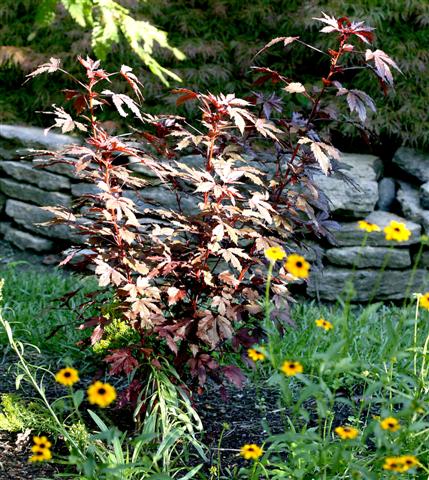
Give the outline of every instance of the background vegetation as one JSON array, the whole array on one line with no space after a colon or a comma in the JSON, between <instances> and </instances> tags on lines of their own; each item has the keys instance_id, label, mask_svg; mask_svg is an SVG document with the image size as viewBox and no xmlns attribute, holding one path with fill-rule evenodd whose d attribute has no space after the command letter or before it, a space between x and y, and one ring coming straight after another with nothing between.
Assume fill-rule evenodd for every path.
<instances>
[{"instance_id":1,"label":"background vegetation","mask_svg":"<svg viewBox=\"0 0 429 480\"><path fill-rule=\"evenodd\" d=\"M251 91L253 78L249 70L255 52L274 37L285 35L302 35L304 29L309 43L328 42L329 38L315 37L319 26L310 18L324 11L335 16L346 15L376 27L376 34L383 41L375 45L396 60L405 75L396 77L396 90L384 100L373 81L355 71L357 87L367 92L377 100L379 112L370 122L371 130L381 138L381 144L395 147L402 142L425 148L429 146L427 107L429 99L428 71L429 43L429 3L416 0L359 0L355 2L334 0L256 0L250 3L237 0L150 0L146 2L135 0L120 0L120 4L129 9L132 16L139 20L147 20L153 25L167 32L170 45L177 48L186 55L186 59L180 61L171 49L155 48L155 57L159 63L182 78L182 83L170 79L170 88L184 86L214 93L235 91L238 96ZM62 6L58 6L55 21L48 26L35 21L39 0L5 0L0 7L0 107L1 122L43 124L43 117L34 113L41 106L59 102L59 77L39 77L21 87L28 72L52 56L60 57L68 70L73 71L76 55L94 55L91 45L92 28L79 26ZM104 64L107 69L116 69L123 63L132 67L143 82L147 109L152 112L175 112L174 99L169 93L169 88L150 72L125 41L112 46ZM305 47L296 47L285 50L280 47L270 50L259 62L272 65L286 74L294 72L311 83L326 66L315 54L314 59ZM351 134L345 125L339 138L340 144L344 134Z\"/></svg>"}]
</instances>

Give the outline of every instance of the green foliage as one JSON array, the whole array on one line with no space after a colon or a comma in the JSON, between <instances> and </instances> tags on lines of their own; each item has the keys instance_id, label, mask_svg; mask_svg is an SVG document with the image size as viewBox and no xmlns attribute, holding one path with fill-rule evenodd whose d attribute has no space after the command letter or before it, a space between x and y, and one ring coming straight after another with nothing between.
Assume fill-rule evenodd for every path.
<instances>
[{"instance_id":1,"label":"green foliage","mask_svg":"<svg viewBox=\"0 0 429 480\"><path fill-rule=\"evenodd\" d=\"M429 41L426 31L429 20L428 3L417 0L393 0L388 2L368 0L343 2L339 0L312 0L308 2L277 0L273 1L259 0L245 4L236 0L211 0L203 5L196 1L165 0L161 2L129 2L130 19L145 18L137 23L130 20L120 26L124 19L120 13L115 26L102 16L103 9L98 9L97 34L103 41L102 30L109 31L107 38L120 38L127 33L127 28L137 36L136 50L149 62L148 54L164 67L178 75L188 87L212 92L233 91L239 96L248 89L253 79L248 73L255 52L272 38L281 35L302 35L304 29L311 35L316 33L311 17L320 16L320 10L335 15L348 15L353 19L361 19L375 27L378 38L377 48L389 53L397 62L404 74L396 79L396 92L384 99L376 92L376 88L368 78L356 73L357 87L375 96L379 114L371 117L370 126L373 133L381 136L381 141L388 146L396 146L403 142L425 148L429 145L429 129L426 106L429 101L427 85L429 58ZM53 91L47 92L48 81L40 78L35 84L16 89L17 82L24 79L21 68L26 72L54 54L63 58L67 69L73 68L69 58L78 54L91 54L91 39L62 13L49 28L40 29L33 42L28 42L27 37L34 20L36 2L19 0L0 7L0 17L5 20L0 32L0 45L11 45L32 50L20 50L20 56L12 55L18 68L9 65L8 70L0 72L0 105L4 121L24 120L38 125L41 121L32 114L37 105L59 103L59 98ZM173 101L158 81L142 69L136 60L122 44L112 45L111 51L104 52L100 41L99 54L107 53L105 68L122 63L130 65L144 84L146 101L154 113L174 111ZM263 60L286 74L298 72L305 82L312 83L324 66L317 58L304 48L285 52L279 48ZM81 26L85 18L87 33L90 28L89 0L63 1L63 5ZM137 37L141 31L149 40L155 34L149 25L156 25L159 29L156 42L163 46L164 38L162 30L168 33L169 42L186 55L185 61L178 61L175 49L156 49L151 40L141 43ZM341 134L355 136L347 125L342 125ZM5 63L3 58L0 48L0 64ZM83 13L81 5L88 5ZM153 64L154 72L159 67ZM173 80L172 86L179 85Z\"/></svg>"},{"instance_id":2,"label":"green foliage","mask_svg":"<svg viewBox=\"0 0 429 480\"><path fill-rule=\"evenodd\" d=\"M94 352L98 354L106 354L108 350L121 348L138 342L139 337L135 330L125 322L115 318L112 323L106 326L104 338L93 346Z\"/></svg>"},{"instance_id":3,"label":"green foliage","mask_svg":"<svg viewBox=\"0 0 429 480\"><path fill-rule=\"evenodd\" d=\"M51 434L55 434L58 429L48 412L41 406L40 402L26 402L18 394L4 394L1 396L0 413L0 430L15 432L23 431L27 429L32 429L36 434L45 432Z\"/></svg>"},{"instance_id":4,"label":"green foliage","mask_svg":"<svg viewBox=\"0 0 429 480\"><path fill-rule=\"evenodd\" d=\"M152 72L156 76L165 84L168 85L166 76L170 76L173 80L180 81L178 76L160 65L153 56L153 50L155 42L162 48L169 50L177 59L184 59L183 54L177 49L170 46L166 34L146 21L138 21L129 15L129 10L113 0L60 0L64 7L75 21L83 28L88 27L92 29L92 47L95 54L100 60L105 60L114 45L119 43L122 37L127 41L131 48ZM58 0L43 0L37 8L36 13L36 27L46 27L51 25L55 18L55 12Z\"/></svg>"},{"instance_id":5,"label":"green foliage","mask_svg":"<svg viewBox=\"0 0 429 480\"><path fill-rule=\"evenodd\" d=\"M405 74L396 78L396 92L384 99L367 77L357 74L358 88L374 95L379 112L370 119L371 130L381 136L385 146L395 146L402 142L427 148L429 144L429 130L426 107L429 101L428 68L429 37L427 31L429 20L428 3L417 0L365 0L343 2L339 0L312 0L307 2L279 0L258 0L248 3L236 0L217 0L184 2L180 0L150 1L127 2L131 18L144 20L167 32L170 43L186 55L186 60L178 61L172 50L155 48L148 42L147 51L161 65L178 75L186 86L214 93L234 91L239 96L248 91L253 79L249 72L253 54L272 38L281 35L302 35L304 29L315 38L316 28L310 17L319 16L321 10L336 15L350 15L352 19L362 19L374 27L383 44L377 47L389 53ZM60 97L51 86L56 79L39 79L20 88L15 87L24 81L24 74L53 55L63 58L66 70L75 71L72 60L77 54L91 54L90 26L78 28L68 15L60 12L51 28L41 28L32 42L27 41L28 33L32 31L37 2L33 0L19 0L0 6L0 45L18 46L20 54L9 52L8 68L0 72L0 108L3 121L39 124L43 121L32 113L43 104L60 103ZM175 111L174 101L158 80L142 69L136 56L121 42L108 51L105 66L108 70L121 63L130 65L145 86L146 102L152 113ZM286 74L299 73L304 82L312 83L325 66L315 55L303 48L285 52L280 47L262 60ZM73 13L71 9L85 2L69 1L66 7L80 25L89 15L80 11ZM356 136L346 125L341 125L342 134ZM6 53L0 49L0 64L4 64ZM121 28L117 25L112 30L121 38ZM143 56L146 57L145 46L139 43ZM192 105L187 105L187 111L193 111ZM181 85L173 80L172 87ZM138 28L148 28L142 23Z\"/></svg>"},{"instance_id":6,"label":"green foliage","mask_svg":"<svg viewBox=\"0 0 429 480\"><path fill-rule=\"evenodd\" d=\"M64 274L55 270L40 272L30 268L5 268L0 272L0 276L5 280L3 310L3 314L12 325L22 340L36 344L46 352L60 354L64 352L64 345L70 346L68 350L70 355L75 355L80 351L74 344L87 335L83 332L76 329L78 324L76 306L81 302L85 294L93 290L96 285L93 279ZM70 300L68 306L62 306L58 300L66 294L77 287L82 288L75 297ZM0 346L8 342L4 331L0 330ZM40 322L41 317L44 321Z\"/></svg>"}]
</instances>

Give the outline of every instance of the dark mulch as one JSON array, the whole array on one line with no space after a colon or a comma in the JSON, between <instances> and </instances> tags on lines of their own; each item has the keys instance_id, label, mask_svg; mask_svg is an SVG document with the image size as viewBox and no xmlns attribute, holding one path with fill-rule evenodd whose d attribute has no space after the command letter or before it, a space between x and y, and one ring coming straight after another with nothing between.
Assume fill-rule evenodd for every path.
<instances>
[{"instance_id":1,"label":"dark mulch","mask_svg":"<svg viewBox=\"0 0 429 480\"><path fill-rule=\"evenodd\" d=\"M278 394L275 389L267 388L257 389L254 384L249 383L242 390L231 386L227 388L227 399L223 398L217 385L210 384L204 394L196 399L196 407L201 417L204 428L203 442L210 448L210 464L217 464L220 456L221 466L227 466L231 468L243 465L243 460L239 457L238 452L241 446L247 443L255 443L260 445L266 440L268 435L284 432L283 410L278 408ZM222 434L222 442L217 448Z\"/></svg>"}]
</instances>

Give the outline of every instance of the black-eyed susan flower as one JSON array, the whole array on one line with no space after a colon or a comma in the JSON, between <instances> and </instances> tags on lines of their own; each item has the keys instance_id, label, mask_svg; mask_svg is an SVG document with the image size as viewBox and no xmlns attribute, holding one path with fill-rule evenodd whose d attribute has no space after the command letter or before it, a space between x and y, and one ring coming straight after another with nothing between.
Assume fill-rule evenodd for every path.
<instances>
[{"instance_id":1,"label":"black-eyed susan flower","mask_svg":"<svg viewBox=\"0 0 429 480\"><path fill-rule=\"evenodd\" d=\"M262 448L255 444L246 444L241 447L240 451L240 455L242 456L247 460L257 460L258 458L262 456L263 452Z\"/></svg>"},{"instance_id":2,"label":"black-eyed susan flower","mask_svg":"<svg viewBox=\"0 0 429 480\"><path fill-rule=\"evenodd\" d=\"M330 322L322 318L315 320L316 327L322 328L327 331L333 329L333 324Z\"/></svg>"},{"instance_id":3,"label":"black-eyed susan flower","mask_svg":"<svg viewBox=\"0 0 429 480\"><path fill-rule=\"evenodd\" d=\"M262 353L254 349L251 348L247 350L248 357L255 362L259 361L263 361L265 359L265 355Z\"/></svg>"},{"instance_id":4,"label":"black-eyed susan flower","mask_svg":"<svg viewBox=\"0 0 429 480\"><path fill-rule=\"evenodd\" d=\"M429 292L425 292L427 293L422 294L420 298L419 299L419 306L428 310L429 310Z\"/></svg>"},{"instance_id":5,"label":"black-eyed susan flower","mask_svg":"<svg viewBox=\"0 0 429 480\"><path fill-rule=\"evenodd\" d=\"M340 426L336 428L335 429L335 433L343 440L351 440L356 438L359 434L359 430L353 427L349 426Z\"/></svg>"},{"instance_id":6,"label":"black-eyed susan flower","mask_svg":"<svg viewBox=\"0 0 429 480\"><path fill-rule=\"evenodd\" d=\"M406 467L402 459L402 457L386 457L384 461L383 468L384 469L389 471L402 472L408 470L408 467Z\"/></svg>"},{"instance_id":7,"label":"black-eyed susan flower","mask_svg":"<svg viewBox=\"0 0 429 480\"><path fill-rule=\"evenodd\" d=\"M115 388L111 385L107 383L102 383L101 381L97 381L89 387L87 391L88 399L91 404L95 404L103 408L104 408L111 404L116 398L116 392Z\"/></svg>"},{"instance_id":8,"label":"black-eyed susan flower","mask_svg":"<svg viewBox=\"0 0 429 480\"><path fill-rule=\"evenodd\" d=\"M52 459L52 454L50 450L46 448L44 449L40 448L36 444L32 449L33 454L29 457L29 462L38 462L47 461Z\"/></svg>"},{"instance_id":9,"label":"black-eyed susan flower","mask_svg":"<svg viewBox=\"0 0 429 480\"><path fill-rule=\"evenodd\" d=\"M298 374L303 373L303 367L301 363L297 361L290 361L288 360L283 363L281 367L281 371L287 376L294 376Z\"/></svg>"},{"instance_id":10,"label":"black-eyed susan flower","mask_svg":"<svg viewBox=\"0 0 429 480\"><path fill-rule=\"evenodd\" d=\"M70 367L66 367L57 372L55 376L55 380L59 383L65 386L71 386L77 382L79 381L78 371L75 369Z\"/></svg>"},{"instance_id":11,"label":"black-eyed susan flower","mask_svg":"<svg viewBox=\"0 0 429 480\"><path fill-rule=\"evenodd\" d=\"M306 279L309 275L310 265L305 259L305 258L300 255L296 254L292 254L287 257L286 262L284 266L287 272L298 278Z\"/></svg>"},{"instance_id":12,"label":"black-eyed susan flower","mask_svg":"<svg viewBox=\"0 0 429 480\"><path fill-rule=\"evenodd\" d=\"M398 420L396 418L392 417L386 417L380 421L380 425L382 429L387 430L393 432L395 432L400 429L400 424Z\"/></svg>"},{"instance_id":13,"label":"black-eyed susan flower","mask_svg":"<svg viewBox=\"0 0 429 480\"><path fill-rule=\"evenodd\" d=\"M282 248L278 246L267 248L264 252L265 257L271 262L275 262L281 260L282 260L286 257L286 253L285 252Z\"/></svg>"},{"instance_id":14,"label":"black-eyed susan flower","mask_svg":"<svg viewBox=\"0 0 429 480\"><path fill-rule=\"evenodd\" d=\"M46 436L35 436L33 437L34 447L32 448L37 447L41 449L50 449L52 445L52 444L48 439Z\"/></svg>"},{"instance_id":15,"label":"black-eyed susan flower","mask_svg":"<svg viewBox=\"0 0 429 480\"><path fill-rule=\"evenodd\" d=\"M365 220L360 220L359 222L358 220L358 225L359 229L363 230L368 233L376 232L380 232L381 230L381 228L377 225L373 223L371 223Z\"/></svg>"},{"instance_id":16,"label":"black-eyed susan flower","mask_svg":"<svg viewBox=\"0 0 429 480\"><path fill-rule=\"evenodd\" d=\"M399 457L399 459L403 464L405 468L406 466L406 470L408 470L412 468L417 467L419 466L419 462L417 458L415 456L411 455L404 455Z\"/></svg>"},{"instance_id":17,"label":"black-eyed susan flower","mask_svg":"<svg viewBox=\"0 0 429 480\"><path fill-rule=\"evenodd\" d=\"M387 241L393 240L399 242L407 241L411 235L411 231L408 229L404 223L393 220L384 228L385 238Z\"/></svg>"}]
</instances>

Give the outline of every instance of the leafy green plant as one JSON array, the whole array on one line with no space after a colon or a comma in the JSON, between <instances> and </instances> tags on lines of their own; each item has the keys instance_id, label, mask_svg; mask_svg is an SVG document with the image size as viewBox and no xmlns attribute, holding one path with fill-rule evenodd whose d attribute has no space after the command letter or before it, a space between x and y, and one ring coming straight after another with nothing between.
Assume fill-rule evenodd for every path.
<instances>
[{"instance_id":1,"label":"leafy green plant","mask_svg":"<svg viewBox=\"0 0 429 480\"><path fill-rule=\"evenodd\" d=\"M60 2L76 22L83 28L91 27L91 42L94 53L100 60L105 60L113 45L118 44L122 36L132 49L157 78L168 85L166 76L180 82L179 77L173 72L161 66L153 56L154 48L156 44L160 47L166 49L177 59L183 59L184 55L176 48L170 46L167 39L167 33L154 26L147 21L137 20L131 16L129 10L113 0L60 0ZM39 4L36 14L36 27L45 27L51 25L55 18L58 0L42 0Z\"/></svg>"}]
</instances>

